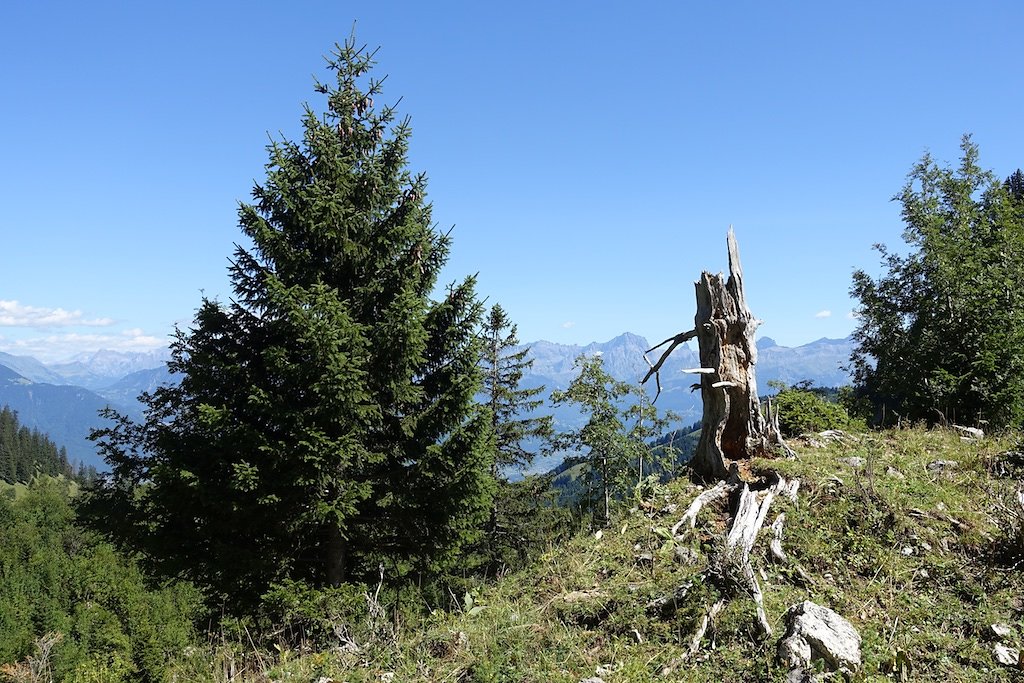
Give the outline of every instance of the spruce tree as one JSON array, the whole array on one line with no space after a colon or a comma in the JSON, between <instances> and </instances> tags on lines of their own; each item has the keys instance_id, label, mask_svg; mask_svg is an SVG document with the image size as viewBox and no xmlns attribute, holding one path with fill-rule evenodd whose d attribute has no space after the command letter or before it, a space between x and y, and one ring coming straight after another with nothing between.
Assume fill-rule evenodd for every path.
<instances>
[{"instance_id":1,"label":"spruce tree","mask_svg":"<svg viewBox=\"0 0 1024 683\"><path fill-rule=\"evenodd\" d=\"M305 107L302 140L270 143L266 180L253 189L253 202L239 207L240 225L252 248L237 247L229 270L235 297L228 303L204 298L190 329L177 332L168 369L182 376L179 386L161 388L147 398L146 422L140 426L121 417L113 428L95 434L114 475L94 496L94 509L115 510L130 522L121 534L146 535L149 553L165 567L244 607L275 582L294 579L322 587L362 578L384 566L389 576L444 570L482 526L490 506L493 446L488 413L473 401L480 388L480 310L472 277L449 287L440 302L431 298L450 249L450 237L433 229L423 176L408 172L409 119L398 120L393 106L377 106L382 82L369 76L374 56L349 39L327 62L335 82L314 86L327 103L322 114Z\"/></svg>"},{"instance_id":2,"label":"spruce tree","mask_svg":"<svg viewBox=\"0 0 1024 683\"><path fill-rule=\"evenodd\" d=\"M503 468L522 468L531 465L537 447L550 439L553 433L552 416L532 414L544 403L539 397L544 391L544 386L528 387L521 386L524 373L533 365L533 361L527 359L529 348L515 350L519 343L517 329L501 306L497 304L490 309L484 325L484 393L491 412L492 426L495 436L496 454L493 471L496 479Z\"/></svg>"},{"instance_id":3,"label":"spruce tree","mask_svg":"<svg viewBox=\"0 0 1024 683\"><path fill-rule=\"evenodd\" d=\"M495 457L492 467L492 476L498 486L487 527L487 555L491 568L525 563L528 547L540 546L558 522L551 519L549 497L537 494L545 483L533 481L518 485L508 481L505 474L508 469L520 470L532 464L536 451L546 446L553 436L553 417L549 415L535 415L536 409L543 405L544 386L522 387L523 374L532 366L528 348L518 348L517 328L500 305L496 303L489 311L483 326L484 353L482 362L484 377L484 399L490 411L492 428L495 438Z\"/></svg>"}]
</instances>

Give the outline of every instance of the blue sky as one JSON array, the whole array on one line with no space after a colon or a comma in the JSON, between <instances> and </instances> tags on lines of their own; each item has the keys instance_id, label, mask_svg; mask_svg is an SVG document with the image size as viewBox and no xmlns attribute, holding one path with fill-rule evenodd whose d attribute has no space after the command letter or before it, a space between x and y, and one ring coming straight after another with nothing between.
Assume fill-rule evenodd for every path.
<instances>
[{"instance_id":1,"label":"blue sky","mask_svg":"<svg viewBox=\"0 0 1024 683\"><path fill-rule=\"evenodd\" d=\"M518 324L521 339L581 343L604 341L628 329L658 342L693 323L693 283L701 271L726 267L725 234L731 223L739 236L751 308L765 323L760 332L788 346L851 332L850 273L858 266L877 273L873 242L900 243L899 207L890 201L924 151L955 164L961 134L970 132L980 146L982 164L1004 177L1024 163L1019 38L1024 6L1016 2L715 3L477 2L262 2L90 3L11 0L0 7L0 123L5 137L0 176L0 350L54 360L97 348L146 349L165 343L174 325L188 323L203 294L228 298L227 259L238 236L236 208L263 174L268 135L296 137L302 102L319 107L312 76L325 76L322 57L355 26L360 41L379 46L377 75L387 74L385 97L413 119L411 170L426 171L438 226L456 228L447 281L478 272L480 294L503 305Z\"/></svg>"}]
</instances>

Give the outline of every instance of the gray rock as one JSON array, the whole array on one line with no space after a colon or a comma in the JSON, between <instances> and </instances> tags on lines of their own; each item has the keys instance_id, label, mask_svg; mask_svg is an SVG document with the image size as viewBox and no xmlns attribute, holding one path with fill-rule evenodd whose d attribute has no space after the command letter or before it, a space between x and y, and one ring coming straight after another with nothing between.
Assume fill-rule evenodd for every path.
<instances>
[{"instance_id":1,"label":"gray rock","mask_svg":"<svg viewBox=\"0 0 1024 683\"><path fill-rule=\"evenodd\" d=\"M886 475L895 479L904 480L905 476L902 472L895 468L889 466L886 470Z\"/></svg>"},{"instance_id":2,"label":"gray rock","mask_svg":"<svg viewBox=\"0 0 1024 683\"><path fill-rule=\"evenodd\" d=\"M998 663L1005 666L1018 667L1020 659L1020 654L1018 650L1001 644L996 644L993 648L994 655Z\"/></svg>"},{"instance_id":3,"label":"gray rock","mask_svg":"<svg viewBox=\"0 0 1024 683\"><path fill-rule=\"evenodd\" d=\"M676 562L686 565L692 565L697 563L700 557L698 553L691 548L686 546L676 545L673 551L673 556Z\"/></svg>"},{"instance_id":4,"label":"gray rock","mask_svg":"<svg viewBox=\"0 0 1024 683\"><path fill-rule=\"evenodd\" d=\"M777 646L777 656L780 662L791 668L797 668L810 662L812 655L810 644L804 638L797 635L793 635L780 640Z\"/></svg>"},{"instance_id":5,"label":"gray rock","mask_svg":"<svg viewBox=\"0 0 1024 683\"><path fill-rule=\"evenodd\" d=\"M843 463L855 468L859 468L864 466L867 461L863 458L855 456L851 456L849 457L839 458L837 462Z\"/></svg>"},{"instance_id":6,"label":"gray rock","mask_svg":"<svg viewBox=\"0 0 1024 683\"><path fill-rule=\"evenodd\" d=\"M990 635L998 641L1004 641L1012 635L1012 629L1009 625L1001 623L996 623L989 626Z\"/></svg>"},{"instance_id":7,"label":"gray rock","mask_svg":"<svg viewBox=\"0 0 1024 683\"><path fill-rule=\"evenodd\" d=\"M832 610L807 601L792 606L786 613L787 630L776 649L780 658L791 668L807 668L814 659L822 659L833 669L843 668L858 669L861 663L860 643L862 638L850 622Z\"/></svg>"},{"instance_id":8,"label":"gray rock","mask_svg":"<svg viewBox=\"0 0 1024 683\"><path fill-rule=\"evenodd\" d=\"M954 469L958 467L958 462L954 460L936 460L927 464L926 469L931 472L940 472L949 469Z\"/></svg>"}]
</instances>

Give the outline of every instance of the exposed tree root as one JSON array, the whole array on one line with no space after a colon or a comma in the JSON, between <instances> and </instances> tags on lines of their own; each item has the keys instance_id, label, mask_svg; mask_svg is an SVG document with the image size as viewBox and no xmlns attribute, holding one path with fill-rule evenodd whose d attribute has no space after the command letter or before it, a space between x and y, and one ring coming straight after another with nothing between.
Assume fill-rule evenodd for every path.
<instances>
[{"instance_id":1,"label":"exposed tree root","mask_svg":"<svg viewBox=\"0 0 1024 683\"><path fill-rule=\"evenodd\" d=\"M691 529L695 527L697 515L704 506L714 501L728 496L738 485L736 482L728 481L721 481L713 487L703 492L692 502L680 521L675 524L671 529L672 536L676 536L679 530L683 525L688 523Z\"/></svg>"},{"instance_id":2,"label":"exposed tree root","mask_svg":"<svg viewBox=\"0 0 1024 683\"><path fill-rule=\"evenodd\" d=\"M764 598L750 559L751 552L774 499L780 494L795 503L800 481L789 482L776 474L772 474L773 482L762 490L752 490L747 483L734 479L717 485L701 493L691 504L682 518L672 529L673 535L687 523L693 529L701 507L739 490L739 499L722 550L712 557L704 578L710 579L726 597L719 600L710 607L690 638L687 653L666 665L661 674L668 675L686 659L696 654L709 627L724 607L727 599L744 595L749 597L755 604L757 634L762 639L771 637L772 631L764 606ZM782 548L781 538L785 515L781 512L770 527L773 532L770 547L771 555L782 564L790 560ZM681 597L678 593L655 600L648 604L649 609L664 609L670 602L674 604ZM683 597L690 588L688 584L681 588ZM807 574L797 567L796 571L802 578Z\"/></svg>"}]
</instances>

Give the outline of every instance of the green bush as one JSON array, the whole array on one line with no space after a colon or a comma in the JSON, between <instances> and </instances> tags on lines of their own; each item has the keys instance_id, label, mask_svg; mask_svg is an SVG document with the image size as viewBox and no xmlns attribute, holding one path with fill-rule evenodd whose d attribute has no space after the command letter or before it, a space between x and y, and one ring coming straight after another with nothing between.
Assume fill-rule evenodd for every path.
<instances>
[{"instance_id":1,"label":"green bush","mask_svg":"<svg viewBox=\"0 0 1024 683\"><path fill-rule=\"evenodd\" d=\"M803 382L789 387L782 385L778 394L772 398L773 410L778 410L780 430L784 436L796 436L803 433L824 431L830 429L848 429L851 424L851 419L845 407L838 403L826 400L825 396L836 392L820 389L812 389L808 383Z\"/></svg>"},{"instance_id":2,"label":"green bush","mask_svg":"<svg viewBox=\"0 0 1024 683\"><path fill-rule=\"evenodd\" d=\"M328 647L347 642L362 642L369 638L376 625L373 619L382 615L374 614L373 591L361 584L347 584L331 588L314 587L303 581L288 580L273 585L261 600L260 632L275 635L278 641L289 647L307 646Z\"/></svg>"}]
</instances>

